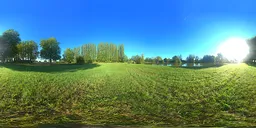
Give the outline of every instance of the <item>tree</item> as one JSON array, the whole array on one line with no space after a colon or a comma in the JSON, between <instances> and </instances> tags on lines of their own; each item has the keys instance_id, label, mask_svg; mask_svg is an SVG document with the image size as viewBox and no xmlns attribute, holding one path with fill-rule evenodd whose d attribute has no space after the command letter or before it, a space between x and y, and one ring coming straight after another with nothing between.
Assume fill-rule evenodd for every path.
<instances>
[{"instance_id":1,"label":"tree","mask_svg":"<svg viewBox=\"0 0 256 128\"><path fill-rule=\"evenodd\" d=\"M61 52L61 50L59 46L59 42L57 42L57 40L53 37L52 37L48 39L41 40L40 44L41 48L42 48L40 52L40 56L45 59L49 59L50 63L52 63L52 60L57 60L61 58L60 54Z\"/></svg>"},{"instance_id":2,"label":"tree","mask_svg":"<svg viewBox=\"0 0 256 128\"><path fill-rule=\"evenodd\" d=\"M142 61L141 56L137 55L136 56L132 56L131 59L133 61L137 64L141 64L141 62L142 64L141 59Z\"/></svg>"},{"instance_id":3,"label":"tree","mask_svg":"<svg viewBox=\"0 0 256 128\"><path fill-rule=\"evenodd\" d=\"M126 54L124 57L124 62L128 62L129 59L128 58Z\"/></svg>"},{"instance_id":4,"label":"tree","mask_svg":"<svg viewBox=\"0 0 256 128\"><path fill-rule=\"evenodd\" d=\"M195 63L195 56L191 54L187 57L187 63Z\"/></svg>"},{"instance_id":5,"label":"tree","mask_svg":"<svg viewBox=\"0 0 256 128\"><path fill-rule=\"evenodd\" d=\"M153 59L148 57L146 58L145 59L145 63L152 63L153 61Z\"/></svg>"},{"instance_id":6,"label":"tree","mask_svg":"<svg viewBox=\"0 0 256 128\"><path fill-rule=\"evenodd\" d=\"M21 60L25 60L26 56L26 47L24 42L22 42L18 44L17 43L18 55Z\"/></svg>"},{"instance_id":7,"label":"tree","mask_svg":"<svg viewBox=\"0 0 256 128\"><path fill-rule=\"evenodd\" d=\"M182 63L180 57L178 56L173 56L172 61L173 59L173 63L177 64L181 64Z\"/></svg>"},{"instance_id":8,"label":"tree","mask_svg":"<svg viewBox=\"0 0 256 128\"><path fill-rule=\"evenodd\" d=\"M66 62L70 63L74 61L75 58L74 53L70 48L67 48L64 52L63 58Z\"/></svg>"},{"instance_id":9,"label":"tree","mask_svg":"<svg viewBox=\"0 0 256 128\"><path fill-rule=\"evenodd\" d=\"M78 57L83 55L81 55L81 48L79 47L77 47L73 49L74 55L76 59Z\"/></svg>"},{"instance_id":10,"label":"tree","mask_svg":"<svg viewBox=\"0 0 256 128\"><path fill-rule=\"evenodd\" d=\"M159 62L162 61L162 58L159 56L158 55L155 59L156 64L157 64L161 63Z\"/></svg>"},{"instance_id":11,"label":"tree","mask_svg":"<svg viewBox=\"0 0 256 128\"><path fill-rule=\"evenodd\" d=\"M1 38L0 41L0 55L2 58L2 62L5 62L6 60L6 58L14 58L17 54L18 53L17 44L20 43L21 39L20 38L20 34L16 31L13 29L9 29L4 32L0 38Z\"/></svg>"},{"instance_id":12,"label":"tree","mask_svg":"<svg viewBox=\"0 0 256 128\"><path fill-rule=\"evenodd\" d=\"M143 64L144 64L144 54L142 54L140 58L140 63Z\"/></svg>"},{"instance_id":13,"label":"tree","mask_svg":"<svg viewBox=\"0 0 256 128\"><path fill-rule=\"evenodd\" d=\"M19 59L23 61L28 60L30 61L28 62L31 62L37 58L38 54L38 47L37 43L31 40L29 41L23 41L17 45L18 53L17 55Z\"/></svg>"},{"instance_id":14,"label":"tree","mask_svg":"<svg viewBox=\"0 0 256 128\"><path fill-rule=\"evenodd\" d=\"M167 64L171 63L172 59L171 58L167 58L167 60L166 64L169 65Z\"/></svg>"},{"instance_id":15,"label":"tree","mask_svg":"<svg viewBox=\"0 0 256 128\"><path fill-rule=\"evenodd\" d=\"M120 62L124 62L124 54L125 56L124 51L124 45L122 44L120 45L119 46L118 51L119 55L118 53L119 61Z\"/></svg>"},{"instance_id":16,"label":"tree","mask_svg":"<svg viewBox=\"0 0 256 128\"><path fill-rule=\"evenodd\" d=\"M256 36L252 38L247 40L247 43L249 47L249 53L247 57L246 56L246 61L250 63L253 63L251 62L255 63L256 61Z\"/></svg>"},{"instance_id":17,"label":"tree","mask_svg":"<svg viewBox=\"0 0 256 128\"><path fill-rule=\"evenodd\" d=\"M118 48L119 47L115 46L114 56L115 54L114 59L114 61L117 62L119 61L119 56L118 52L119 54ZM126 57L128 58L127 55ZM128 61L128 60L127 59L127 61Z\"/></svg>"},{"instance_id":18,"label":"tree","mask_svg":"<svg viewBox=\"0 0 256 128\"><path fill-rule=\"evenodd\" d=\"M97 61L100 62L104 62L104 43L99 43L97 49Z\"/></svg>"},{"instance_id":19,"label":"tree","mask_svg":"<svg viewBox=\"0 0 256 128\"><path fill-rule=\"evenodd\" d=\"M165 65L168 65L171 60L170 58L164 58L163 62L164 62Z\"/></svg>"},{"instance_id":20,"label":"tree","mask_svg":"<svg viewBox=\"0 0 256 128\"><path fill-rule=\"evenodd\" d=\"M84 59L87 63L91 63L95 61L96 61L96 45L94 44L84 44L81 49L81 53L84 58Z\"/></svg>"},{"instance_id":21,"label":"tree","mask_svg":"<svg viewBox=\"0 0 256 128\"><path fill-rule=\"evenodd\" d=\"M224 60L224 58L222 54L220 53L218 53L216 59L216 63L221 64L223 64Z\"/></svg>"},{"instance_id":22,"label":"tree","mask_svg":"<svg viewBox=\"0 0 256 128\"><path fill-rule=\"evenodd\" d=\"M200 60L198 56L196 56L195 59L195 63L199 63Z\"/></svg>"},{"instance_id":23,"label":"tree","mask_svg":"<svg viewBox=\"0 0 256 128\"><path fill-rule=\"evenodd\" d=\"M83 56L79 56L77 57L76 58L76 64L84 64L85 62L84 57Z\"/></svg>"},{"instance_id":24,"label":"tree","mask_svg":"<svg viewBox=\"0 0 256 128\"><path fill-rule=\"evenodd\" d=\"M178 57L182 62L183 58L182 60L182 55L179 55Z\"/></svg>"},{"instance_id":25,"label":"tree","mask_svg":"<svg viewBox=\"0 0 256 128\"><path fill-rule=\"evenodd\" d=\"M204 56L201 61L203 62L201 63L215 63L215 56L211 55L204 55Z\"/></svg>"}]
</instances>

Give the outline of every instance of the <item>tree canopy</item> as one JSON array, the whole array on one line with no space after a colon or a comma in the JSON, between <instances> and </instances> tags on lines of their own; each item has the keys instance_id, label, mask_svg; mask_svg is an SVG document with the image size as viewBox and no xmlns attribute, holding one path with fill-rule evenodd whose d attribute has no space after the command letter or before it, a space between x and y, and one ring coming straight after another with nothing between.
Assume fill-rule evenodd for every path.
<instances>
[{"instance_id":1,"label":"tree canopy","mask_svg":"<svg viewBox=\"0 0 256 128\"><path fill-rule=\"evenodd\" d=\"M17 45L18 53L18 58L23 61L25 60L29 60L31 63L31 61L36 59L38 55L38 47L37 43L31 40L29 41L23 41Z\"/></svg>"},{"instance_id":2,"label":"tree canopy","mask_svg":"<svg viewBox=\"0 0 256 128\"><path fill-rule=\"evenodd\" d=\"M30 62L36 60L40 52L41 58L45 59L49 59L50 63L54 60L57 60L61 58L60 54L61 50L59 46L59 42L54 38L50 38L41 40L40 45L41 49L38 53L38 46L36 42L31 40L25 41L21 41L19 33L13 29L5 30L1 36L0 34L0 56L1 62L12 61L22 61L29 60ZM85 44L81 46L73 48L68 48L64 51L63 55L63 59L69 63L74 62L82 57L84 61L88 63L97 62L127 62L128 58L125 54L125 49L123 44L118 45L113 43L109 43L99 43L98 45L91 43ZM188 63L209 63L220 64L230 62L226 57L219 53L216 57L213 55L206 55L201 59L197 56L191 54L185 59L187 60L182 60L182 55L174 56L170 59L171 58L164 58L163 60L161 56L151 57L144 58L144 54L140 55L132 56L131 60L137 63L166 64L171 63L175 63L179 64L187 62ZM246 59L247 61L252 62L256 62L256 36L252 38L247 40L247 42L250 48L249 54Z\"/></svg>"},{"instance_id":3,"label":"tree canopy","mask_svg":"<svg viewBox=\"0 0 256 128\"><path fill-rule=\"evenodd\" d=\"M201 61L203 63L215 63L215 56L211 55L204 55L204 56Z\"/></svg>"},{"instance_id":4,"label":"tree canopy","mask_svg":"<svg viewBox=\"0 0 256 128\"><path fill-rule=\"evenodd\" d=\"M41 48L42 48L40 52L40 56L45 59L49 59L49 60L51 64L52 60L57 60L61 58L60 54L61 52L61 50L59 46L59 41L58 43L56 39L52 37L52 38L41 40L40 44Z\"/></svg>"},{"instance_id":5,"label":"tree canopy","mask_svg":"<svg viewBox=\"0 0 256 128\"><path fill-rule=\"evenodd\" d=\"M2 58L3 63L8 58L14 58L17 54L18 53L17 44L20 43L21 39L20 38L20 34L16 31L14 29L10 29L8 30L4 31L1 37L0 38L0 55Z\"/></svg>"},{"instance_id":6,"label":"tree canopy","mask_svg":"<svg viewBox=\"0 0 256 128\"><path fill-rule=\"evenodd\" d=\"M173 63L180 64L182 63L180 58L182 57L180 56L174 56L172 57Z\"/></svg>"},{"instance_id":7,"label":"tree canopy","mask_svg":"<svg viewBox=\"0 0 256 128\"><path fill-rule=\"evenodd\" d=\"M195 55L190 54L187 58L187 63L195 63Z\"/></svg>"},{"instance_id":8,"label":"tree canopy","mask_svg":"<svg viewBox=\"0 0 256 128\"><path fill-rule=\"evenodd\" d=\"M63 59L69 63L73 62L75 58L74 53L70 48L68 48L64 51L63 58Z\"/></svg>"},{"instance_id":9,"label":"tree canopy","mask_svg":"<svg viewBox=\"0 0 256 128\"><path fill-rule=\"evenodd\" d=\"M252 38L247 40L247 43L249 47L249 53L246 59L247 62L250 62L255 61L256 63L256 36Z\"/></svg>"}]
</instances>

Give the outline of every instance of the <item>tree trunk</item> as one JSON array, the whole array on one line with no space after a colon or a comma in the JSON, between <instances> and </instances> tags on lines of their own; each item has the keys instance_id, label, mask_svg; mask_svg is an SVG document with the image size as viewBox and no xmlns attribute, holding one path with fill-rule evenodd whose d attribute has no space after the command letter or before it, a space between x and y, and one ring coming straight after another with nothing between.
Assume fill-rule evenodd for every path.
<instances>
[{"instance_id":1,"label":"tree trunk","mask_svg":"<svg viewBox=\"0 0 256 128\"><path fill-rule=\"evenodd\" d=\"M50 59L50 65L52 63L52 59Z\"/></svg>"}]
</instances>

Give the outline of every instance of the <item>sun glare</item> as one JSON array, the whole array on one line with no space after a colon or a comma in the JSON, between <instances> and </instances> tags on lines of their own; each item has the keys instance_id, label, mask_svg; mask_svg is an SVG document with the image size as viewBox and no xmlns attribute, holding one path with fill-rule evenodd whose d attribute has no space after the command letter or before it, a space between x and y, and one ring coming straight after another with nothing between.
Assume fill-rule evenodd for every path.
<instances>
[{"instance_id":1,"label":"sun glare","mask_svg":"<svg viewBox=\"0 0 256 128\"><path fill-rule=\"evenodd\" d=\"M240 62L246 57L249 52L249 47L244 39L240 38L231 38L221 44L218 49L217 53L222 53L224 57L225 57L230 60L235 60L239 62Z\"/></svg>"}]
</instances>

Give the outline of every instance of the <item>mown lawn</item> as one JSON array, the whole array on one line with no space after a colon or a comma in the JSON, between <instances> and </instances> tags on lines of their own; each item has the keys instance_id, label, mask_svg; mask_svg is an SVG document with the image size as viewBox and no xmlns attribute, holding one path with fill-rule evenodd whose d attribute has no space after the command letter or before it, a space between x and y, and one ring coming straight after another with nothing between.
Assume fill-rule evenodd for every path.
<instances>
[{"instance_id":1,"label":"mown lawn","mask_svg":"<svg viewBox=\"0 0 256 128\"><path fill-rule=\"evenodd\" d=\"M113 64L67 65L56 65L50 66L40 65L0 65L0 127L15 126L33 126L51 124L73 124L102 125L165 126L256 126L256 68L242 64L226 65L218 68L190 69L160 66L125 64Z\"/></svg>"}]
</instances>

